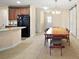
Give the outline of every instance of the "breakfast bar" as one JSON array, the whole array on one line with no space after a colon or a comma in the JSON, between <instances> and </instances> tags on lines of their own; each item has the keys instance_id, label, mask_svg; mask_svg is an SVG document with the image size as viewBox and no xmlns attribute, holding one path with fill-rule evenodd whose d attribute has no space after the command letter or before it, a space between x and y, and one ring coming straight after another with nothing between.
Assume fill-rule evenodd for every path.
<instances>
[{"instance_id":1,"label":"breakfast bar","mask_svg":"<svg viewBox=\"0 0 79 59\"><path fill-rule=\"evenodd\" d=\"M24 27L9 27L7 28L0 28L0 51L6 50L7 49L12 48L19 44L21 41L21 29L26 28Z\"/></svg>"}]
</instances>

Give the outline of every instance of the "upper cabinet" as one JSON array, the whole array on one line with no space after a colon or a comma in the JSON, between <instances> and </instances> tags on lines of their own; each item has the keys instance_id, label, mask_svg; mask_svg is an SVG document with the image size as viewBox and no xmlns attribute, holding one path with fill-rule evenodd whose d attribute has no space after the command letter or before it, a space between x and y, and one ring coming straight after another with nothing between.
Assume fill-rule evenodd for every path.
<instances>
[{"instance_id":1,"label":"upper cabinet","mask_svg":"<svg viewBox=\"0 0 79 59\"><path fill-rule=\"evenodd\" d=\"M30 8L21 8L20 10L20 14L26 14L24 15L28 14L26 15L30 14Z\"/></svg>"},{"instance_id":2,"label":"upper cabinet","mask_svg":"<svg viewBox=\"0 0 79 59\"><path fill-rule=\"evenodd\" d=\"M29 15L30 13L30 7L9 7L9 20L17 20L17 15Z\"/></svg>"}]
</instances>

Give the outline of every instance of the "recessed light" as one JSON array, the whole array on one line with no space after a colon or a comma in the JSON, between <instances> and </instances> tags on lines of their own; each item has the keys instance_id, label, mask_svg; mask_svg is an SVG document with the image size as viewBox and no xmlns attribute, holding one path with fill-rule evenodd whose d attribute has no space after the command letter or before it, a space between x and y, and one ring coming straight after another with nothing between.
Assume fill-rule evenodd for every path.
<instances>
[{"instance_id":1,"label":"recessed light","mask_svg":"<svg viewBox=\"0 0 79 59\"><path fill-rule=\"evenodd\" d=\"M56 14L61 14L61 11L56 11Z\"/></svg>"},{"instance_id":2,"label":"recessed light","mask_svg":"<svg viewBox=\"0 0 79 59\"><path fill-rule=\"evenodd\" d=\"M52 14L55 14L55 11L52 11Z\"/></svg>"},{"instance_id":3,"label":"recessed light","mask_svg":"<svg viewBox=\"0 0 79 59\"><path fill-rule=\"evenodd\" d=\"M76 4L78 1L75 1Z\"/></svg>"},{"instance_id":4,"label":"recessed light","mask_svg":"<svg viewBox=\"0 0 79 59\"><path fill-rule=\"evenodd\" d=\"M44 10L47 10L49 8L47 7L43 7Z\"/></svg>"},{"instance_id":5,"label":"recessed light","mask_svg":"<svg viewBox=\"0 0 79 59\"><path fill-rule=\"evenodd\" d=\"M20 4L22 2L18 1L17 0L17 4Z\"/></svg>"},{"instance_id":6,"label":"recessed light","mask_svg":"<svg viewBox=\"0 0 79 59\"><path fill-rule=\"evenodd\" d=\"M61 14L61 11L52 11L52 14Z\"/></svg>"}]
</instances>

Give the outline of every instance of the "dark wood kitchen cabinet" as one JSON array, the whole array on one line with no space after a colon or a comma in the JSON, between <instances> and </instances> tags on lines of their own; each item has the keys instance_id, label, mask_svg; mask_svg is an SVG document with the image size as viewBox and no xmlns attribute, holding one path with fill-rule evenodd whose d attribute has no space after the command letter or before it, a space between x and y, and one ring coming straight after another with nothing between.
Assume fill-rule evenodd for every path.
<instances>
[{"instance_id":1,"label":"dark wood kitchen cabinet","mask_svg":"<svg viewBox=\"0 0 79 59\"><path fill-rule=\"evenodd\" d=\"M20 10L20 14L22 14L26 15L27 13L27 15L30 14L30 8L21 8Z\"/></svg>"},{"instance_id":2,"label":"dark wood kitchen cabinet","mask_svg":"<svg viewBox=\"0 0 79 59\"><path fill-rule=\"evenodd\" d=\"M9 9L9 20L13 20L16 19L15 13L15 9L11 8L13 9Z\"/></svg>"},{"instance_id":3,"label":"dark wood kitchen cabinet","mask_svg":"<svg viewBox=\"0 0 79 59\"><path fill-rule=\"evenodd\" d=\"M9 7L9 20L17 20L17 15L29 15L30 13L30 7Z\"/></svg>"}]
</instances>

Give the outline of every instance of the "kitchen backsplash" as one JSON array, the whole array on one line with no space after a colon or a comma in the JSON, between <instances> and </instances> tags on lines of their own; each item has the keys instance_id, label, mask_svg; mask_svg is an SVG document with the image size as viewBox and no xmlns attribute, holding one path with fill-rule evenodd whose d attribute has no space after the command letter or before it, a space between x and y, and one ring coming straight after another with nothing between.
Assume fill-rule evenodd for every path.
<instances>
[{"instance_id":1,"label":"kitchen backsplash","mask_svg":"<svg viewBox=\"0 0 79 59\"><path fill-rule=\"evenodd\" d=\"M15 25L16 27L17 23L17 20L10 20L9 23L9 25Z\"/></svg>"}]
</instances>

